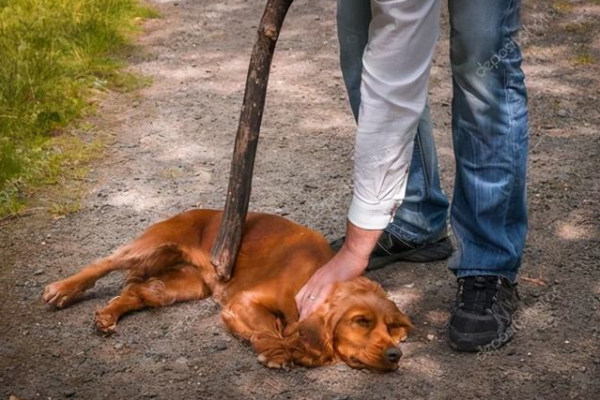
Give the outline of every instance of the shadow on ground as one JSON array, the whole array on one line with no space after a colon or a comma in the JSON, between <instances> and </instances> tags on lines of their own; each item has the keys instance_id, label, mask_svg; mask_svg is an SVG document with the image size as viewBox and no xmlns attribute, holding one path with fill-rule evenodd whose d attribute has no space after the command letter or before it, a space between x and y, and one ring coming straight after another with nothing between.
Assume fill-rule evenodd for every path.
<instances>
[{"instance_id":1,"label":"shadow on ground","mask_svg":"<svg viewBox=\"0 0 600 400\"><path fill-rule=\"evenodd\" d=\"M225 334L218 320L218 307L209 300L131 315L122 321L117 335L105 339L90 328L93 312L118 292L119 276L111 276L91 290L87 300L59 313L44 307L39 298L44 285L115 249L152 222L191 207L222 207L248 58L263 1L157 1L165 19L148 23L148 33L140 41L150 55L133 60L133 69L153 77L155 83L136 97L109 95L95 123L115 134L115 142L91 175L90 191L80 212L56 221L40 214L1 224L0 397L13 393L22 398L143 399L207 398L344 399L595 399L599 393L600 221L598 154L600 149L598 64L580 65L575 62L583 47L593 53L598 42L598 4L584 1L541 24L531 25L538 14L548 13L548 5L540 1L529 1L524 22L537 32L525 44L531 113L530 198L531 231L521 277L543 279L542 287L521 279L522 306L517 339L501 351L480 356L455 354L445 344L445 324L454 294L454 280L443 263L424 265L401 264L369 274L386 288L394 300L413 317L417 329L404 348L406 355L399 372L384 375L352 370L343 365L286 373L262 368L248 348ZM298 2L290 15L277 52L255 174L251 209L281 214L334 238L341 234L351 191L353 128L338 67L333 3ZM440 42L432 78L431 101L444 187L451 194L453 167L450 125L451 84L446 33ZM580 22L585 28L571 32Z\"/></svg>"}]
</instances>

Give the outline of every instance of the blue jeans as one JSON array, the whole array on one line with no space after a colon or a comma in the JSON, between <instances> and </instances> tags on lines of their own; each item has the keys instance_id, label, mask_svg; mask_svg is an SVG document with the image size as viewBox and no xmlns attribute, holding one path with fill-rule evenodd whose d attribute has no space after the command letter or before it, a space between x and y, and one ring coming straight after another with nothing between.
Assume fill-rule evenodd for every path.
<instances>
[{"instance_id":1,"label":"blue jeans","mask_svg":"<svg viewBox=\"0 0 600 400\"><path fill-rule=\"evenodd\" d=\"M453 77L452 127L456 165L456 175L451 213L451 224L458 243L458 250L450 261L450 267L458 277L477 275L502 275L514 282L519 269L527 230L526 183L528 131L527 97L521 65L522 58L518 45L514 39L518 31L520 0L449 0L451 31L451 62ZM425 109L417 131L406 196L393 221L386 230L397 237L417 245L431 243L447 236L446 222L449 204L440 187L438 164L429 116L429 108ZM338 0L338 27L341 66L353 113L358 116L362 67L362 55L368 39L368 31L371 18L370 0Z\"/></svg>"}]
</instances>

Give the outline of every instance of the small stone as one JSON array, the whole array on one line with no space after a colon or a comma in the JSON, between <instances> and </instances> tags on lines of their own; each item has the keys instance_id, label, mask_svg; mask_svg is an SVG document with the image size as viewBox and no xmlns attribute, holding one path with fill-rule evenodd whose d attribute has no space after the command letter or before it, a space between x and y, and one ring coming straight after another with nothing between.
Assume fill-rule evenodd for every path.
<instances>
[{"instance_id":1,"label":"small stone","mask_svg":"<svg viewBox=\"0 0 600 400\"><path fill-rule=\"evenodd\" d=\"M39 269L35 271L34 271L33 275L36 276L42 275L44 272L44 270L43 269Z\"/></svg>"},{"instance_id":2,"label":"small stone","mask_svg":"<svg viewBox=\"0 0 600 400\"><path fill-rule=\"evenodd\" d=\"M175 363L182 365L186 365L188 361L187 358L183 357L178 357L180 358L176 359Z\"/></svg>"},{"instance_id":3,"label":"small stone","mask_svg":"<svg viewBox=\"0 0 600 400\"><path fill-rule=\"evenodd\" d=\"M65 397L69 398L75 396L76 392L76 390L74 389L67 389L63 392Z\"/></svg>"},{"instance_id":4,"label":"small stone","mask_svg":"<svg viewBox=\"0 0 600 400\"><path fill-rule=\"evenodd\" d=\"M215 351L223 351L227 349L228 347L227 343L224 341L218 341L214 346Z\"/></svg>"},{"instance_id":5,"label":"small stone","mask_svg":"<svg viewBox=\"0 0 600 400\"><path fill-rule=\"evenodd\" d=\"M569 114L567 110L563 109L559 110L557 114L558 114L558 116L562 118L566 118Z\"/></svg>"},{"instance_id":6,"label":"small stone","mask_svg":"<svg viewBox=\"0 0 600 400\"><path fill-rule=\"evenodd\" d=\"M120 343L115 344L114 348L117 350L119 350L123 349L124 345L125 344L118 342Z\"/></svg>"},{"instance_id":7,"label":"small stone","mask_svg":"<svg viewBox=\"0 0 600 400\"><path fill-rule=\"evenodd\" d=\"M429 341L433 341L435 339L435 335L431 334L429 334L426 336Z\"/></svg>"}]
</instances>

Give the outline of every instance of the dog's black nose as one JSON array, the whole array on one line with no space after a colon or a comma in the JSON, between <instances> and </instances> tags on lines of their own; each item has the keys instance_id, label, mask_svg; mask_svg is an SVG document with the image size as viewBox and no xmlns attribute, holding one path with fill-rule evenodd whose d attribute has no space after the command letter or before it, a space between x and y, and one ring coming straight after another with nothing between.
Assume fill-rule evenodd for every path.
<instances>
[{"instance_id":1,"label":"dog's black nose","mask_svg":"<svg viewBox=\"0 0 600 400\"><path fill-rule=\"evenodd\" d=\"M386 349L384 354L387 361L391 363L397 363L400 359L402 357L402 353L400 349L397 347L391 347L387 349Z\"/></svg>"}]
</instances>

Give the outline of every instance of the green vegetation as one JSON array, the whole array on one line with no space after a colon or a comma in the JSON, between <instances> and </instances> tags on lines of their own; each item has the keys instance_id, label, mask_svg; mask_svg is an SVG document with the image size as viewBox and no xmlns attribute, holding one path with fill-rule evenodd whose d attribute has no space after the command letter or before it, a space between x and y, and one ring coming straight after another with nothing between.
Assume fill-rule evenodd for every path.
<instances>
[{"instance_id":1,"label":"green vegetation","mask_svg":"<svg viewBox=\"0 0 600 400\"><path fill-rule=\"evenodd\" d=\"M565 0L557 0L552 4L552 8L559 13L567 13L571 11L573 7L569 1Z\"/></svg>"},{"instance_id":2,"label":"green vegetation","mask_svg":"<svg viewBox=\"0 0 600 400\"><path fill-rule=\"evenodd\" d=\"M586 22L571 22L564 25L564 30L569 33L573 34L582 35L582 36L591 34L595 27L594 23L590 21Z\"/></svg>"},{"instance_id":3,"label":"green vegetation","mask_svg":"<svg viewBox=\"0 0 600 400\"><path fill-rule=\"evenodd\" d=\"M18 212L23 206L21 198L23 194L42 185L56 184L68 169L67 176L77 178L82 172L85 162L97 154L101 145L96 139L80 138L64 128L93 108L91 98L106 90L131 91L149 82L120 70L124 59L131 51L130 38L138 29L139 19L157 16L152 10L141 6L137 0L0 0L0 216ZM71 207L48 206L58 213Z\"/></svg>"},{"instance_id":4,"label":"green vegetation","mask_svg":"<svg viewBox=\"0 0 600 400\"><path fill-rule=\"evenodd\" d=\"M584 47L575 58L572 63L576 66L587 66L596 64L596 60L594 56L586 49Z\"/></svg>"}]
</instances>

